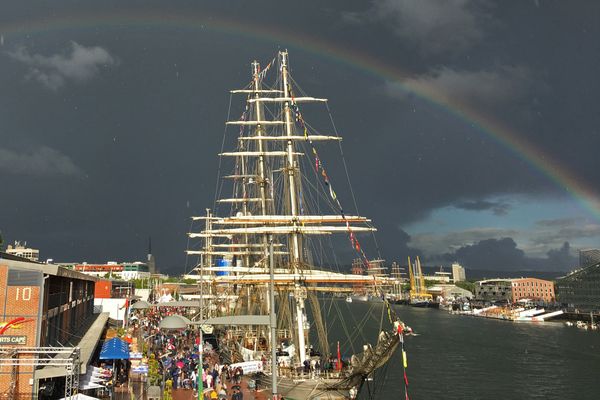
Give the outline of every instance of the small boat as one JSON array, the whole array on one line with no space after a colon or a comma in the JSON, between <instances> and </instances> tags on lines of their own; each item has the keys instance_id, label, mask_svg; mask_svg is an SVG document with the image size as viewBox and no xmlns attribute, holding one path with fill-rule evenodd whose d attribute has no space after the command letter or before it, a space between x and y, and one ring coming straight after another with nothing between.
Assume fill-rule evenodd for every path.
<instances>
[{"instance_id":1,"label":"small boat","mask_svg":"<svg viewBox=\"0 0 600 400\"><path fill-rule=\"evenodd\" d=\"M345 300L347 303L352 303L353 301L351 296L347 296Z\"/></svg>"},{"instance_id":2,"label":"small boat","mask_svg":"<svg viewBox=\"0 0 600 400\"><path fill-rule=\"evenodd\" d=\"M571 327L574 326L573 322L569 321L566 321L565 324L567 327Z\"/></svg>"},{"instance_id":3,"label":"small boat","mask_svg":"<svg viewBox=\"0 0 600 400\"><path fill-rule=\"evenodd\" d=\"M409 304L413 307L423 307L421 308L429 307L430 301L427 299L422 299L414 298L416 299L411 299Z\"/></svg>"}]
</instances>

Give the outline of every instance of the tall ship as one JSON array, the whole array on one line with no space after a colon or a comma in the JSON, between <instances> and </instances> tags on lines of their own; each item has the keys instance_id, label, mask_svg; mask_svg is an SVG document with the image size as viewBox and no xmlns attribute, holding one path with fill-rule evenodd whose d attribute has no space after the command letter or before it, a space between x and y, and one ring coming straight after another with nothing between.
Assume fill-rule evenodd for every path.
<instances>
[{"instance_id":1,"label":"tall ship","mask_svg":"<svg viewBox=\"0 0 600 400\"><path fill-rule=\"evenodd\" d=\"M342 306L352 307L333 294L347 292L358 286L369 287L374 295L389 282L380 273L380 264L371 265L358 238L376 230L369 219L346 211L335 191L322 154L328 154L327 141L337 147L341 139L335 130L326 99L306 95L291 75L287 51L281 51L263 70L256 60L251 65L251 79L247 86L230 92L243 99L241 115L237 120L228 116L227 126L235 132L234 149L220 152L219 178L214 206L203 215L191 217L200 227L189 235L197 246L188 250L188 254L198 256L200 261L187 277L199 280L199 297L208 304L198 318L229 316L270 316L270 324L235 323L215 329L222 358L228 363L262 361L264 365L256 378L261 389L271 390L274 377L277 382L277 393L287 399L339 399L353 397L374 372L388 361L400 342L401 324L387 301L383 300L382 329L371 345L364 342L362 352L343 358L338 344L331 342L329 318L326 311L339 307L324 307L324 302L339 302ZM355 252L364 265L365 273L355 274L341 270L335 250L341 242L347 251ZM314 103L324 105L325 110L315 122L305 117L304 108L314 107ZM325 119L330 123L332 132L322 134L316 126ZM348 241L334 238L344 235ZM376 294L384 299L383 292Z\"/></svg>"},{"instance_id":2,"label":"tall ship","mask_svg":"<svg viewBox=\"0 0 600 400\"><path fill-rule=\"evenodd\" d=\"M416 307L427 307L433 302L432 295L427 292L425 281L420 262L420 259L417 255L415 262L411 263L410 257L408 257L409 278L410 282L409 304Z\"/></svg>"}]
</instances>

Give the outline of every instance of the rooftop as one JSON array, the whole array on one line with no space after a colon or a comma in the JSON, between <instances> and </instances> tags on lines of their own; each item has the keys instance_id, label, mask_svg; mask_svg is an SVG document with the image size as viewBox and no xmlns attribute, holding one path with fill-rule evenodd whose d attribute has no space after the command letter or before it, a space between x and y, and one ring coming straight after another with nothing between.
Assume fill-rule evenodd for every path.
<instances>
[{"instance_id":1,"label":"rooftop","mask_svg":"<svg viewBox=\"0 0 600 400\"><path fill-rule=\"evenodd\" d=\"M95 277L91 276L82 273L67 269L57 265L51 264L47 264L36 262L20 257L14 256L0 251L0 265L7 266L12 269L18 269L38 271L48 275L61 276L83 280L94 281L99 280Z\"/></svg>"}]
</instances>

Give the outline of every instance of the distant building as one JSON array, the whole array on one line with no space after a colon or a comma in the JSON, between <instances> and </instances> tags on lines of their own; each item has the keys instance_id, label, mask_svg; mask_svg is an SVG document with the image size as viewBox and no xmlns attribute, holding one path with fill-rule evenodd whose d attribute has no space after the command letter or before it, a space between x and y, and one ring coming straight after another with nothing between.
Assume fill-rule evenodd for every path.
<instances>
[{"instance_id":1,"label":"distant building","mask_svg":"<svg viewBox=\"0 0 600 400\"><path fill-rule=\"evenodd\" d=\"M458 263L456 262L452 264L452 279L454 283L464 281L466 280L466 275L464 267L463 267Z\"/></svg>"},{"instance_id":2,"label":"distant building","mask_svg":"<svg viewBox=\"0 0 600 400\"><path fill-rule=\"evenodd\" d=\"M158 272L156 268L156 261L154 256L152 252L152 246L151 237L149 237L149 245L147 259L148 271L149 269L150 274L155 274Z\"/></svg>"},{"instance_id":3,"label":"distant building","mask_svg":"<svg viewBox=\"0 0 600 400\"><path fill-rule=\"evenodd\" d=\"M600 249L581 249L579 252L579 267L581 268L599 263L600 263Z\"/></svg>"},{"instance_id":4,"label":"distant building","mask_svg":"<svg viewBox=\"0 0 600 400\"><path fill-rule=\"evenodd\" d=\"M156 266L156 262L155 258L153 254L149 253L147 259L147 263L150 274L155 274L158 272Z\"/></svg>"},{"instance_id":5,"label":"distant building","mask_svg":"<svg viewBox=\"0 0 600 400\"><path fill-rule=\"evenodd\" d=\"M493 302L500 301L505 301L512 304L512 283L510 279L491 279L476 282L475 293L475 299L480 300Z\"/></svg>"},{"instance_id":6,"label":"distant building","mask_svg":"<svg viewBox=\"0 0 600 400\"><path fill-rule=\"evenodd\" d=\"M39 250L34 248L26 247L27 243L25 241L22 245L19 241L15 241L14 245L8 245L7 250L6 248L6 253L12 255L25 258L37 262L39 259Z\"/></svg>"},{"instance_id":7,"label":"distant building","mask_svg":"<svg viewBox=\"0 0 600 400\"><path fill-rule=\"evenodd\" d=\"M433 275L424 275L423 278L427 281L433 281L443 283L449 283L450 281L450 276L451 274L449 272L437 271L433 273L435 274Z\"/></svg>"},{"instance_id":8,"label":"distant building","mask_svg":"<svg viewBox=\"0 0 600 400\"><path fill-rule=\"evenodd\" d=\"M105 264L91 264L83 263L74 265L73 270L89 275L100 277L107 277L117 278L125 280L140 279L146 279L150 278L150 272L147 264L141 262L125 263L109 262Z\"/></svg>"},{"instance_id":9,"label":"distant building","mask_svg":"<svg viewBox=\"0 0 600 400\"><path fill-rule=\"evenodd\" d=\"M583 312L597 311L600 310L600 261L598 263L581 268L570 273L564 277L558 279L556 283L558 301L571 310L577 310Z\"/></svg>"},{"instance_id":10,"label":"distant building","mask_svg":"<svg viewBox=\"0 0 600 400\"><path fill-rule=\"evenodd\" d=\"M122 279L126 280L139 279L146 279L150 278L149 266L145 263L139 262L132 263L123 263L123 270L120 275Z\"/></svg>"},{"instance_id":11,"label":"distant building","mask_svg":"<svg viewBox=\"0 0 600 400\"><path fill-rule=\"evenodd\" d=\"M119 277L124 268L123 265L113 262L109 262L105 264L89 264L85 262L81 264L77 264L72 268L76 271L89 275L98 277L113 276L116 278Z\"/></svg>"},{"instance_id":12,"label":"distant building","mask_svg":"<svg viewBox=\"0 0 600 400\"><path fill-rule=\"evenodd\" d=\"M450 299L462 299L466 298L470 299L473 298L473 293L465 289L456 286L451 284L437 284L432 286L427 289L428 293L432 294L435 298L442 297L447 300Z\"/></svg>"},{"instance_id":13,"label":"distant building","mask_svg":"<svg viewBox=\"0 0 600 400\"><path fill-rule=\"evenodd\" d=\"M475 297L477 300L492 301L505 301L509 303L513 303L523 299L529 299L537 301L552 302L556 300L553 282L535 278L519 278L517 279L495 279L480 281L476 283Z\"/></svg>"}]
</instances>

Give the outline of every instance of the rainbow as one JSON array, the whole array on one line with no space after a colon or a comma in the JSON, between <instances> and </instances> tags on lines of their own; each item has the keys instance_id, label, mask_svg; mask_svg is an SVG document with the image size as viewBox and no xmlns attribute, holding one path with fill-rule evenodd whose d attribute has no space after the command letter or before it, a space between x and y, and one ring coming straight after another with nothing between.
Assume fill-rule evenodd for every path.
<instances>
[{"instance_id":1,"label":"rainbow","mask_svg":"<svg viewBox=\"0 0 600 400\"><path fill-rule=\"evenodd\" d=\"M396 66L388 64L369 55L341 45L298 32L291 32L218 15L203 16L192 13L165 13L130 10L117 13L81 13L23 21L0 23L0 33L8 39L12 36L35 35L52 31L107 28L158 28L192 30L205 30L229 35L242 36L300 50L320 56L351 67L373 76L394 82L402 89L453 116L505 148L552 182L560 189L565 191L596 219L600 221L600 197L589 185L556 160L519 134L502 123L458 100L447 97L433 86L411 83L406 78L411 76Z\"/></svg>"}]
</instances>

